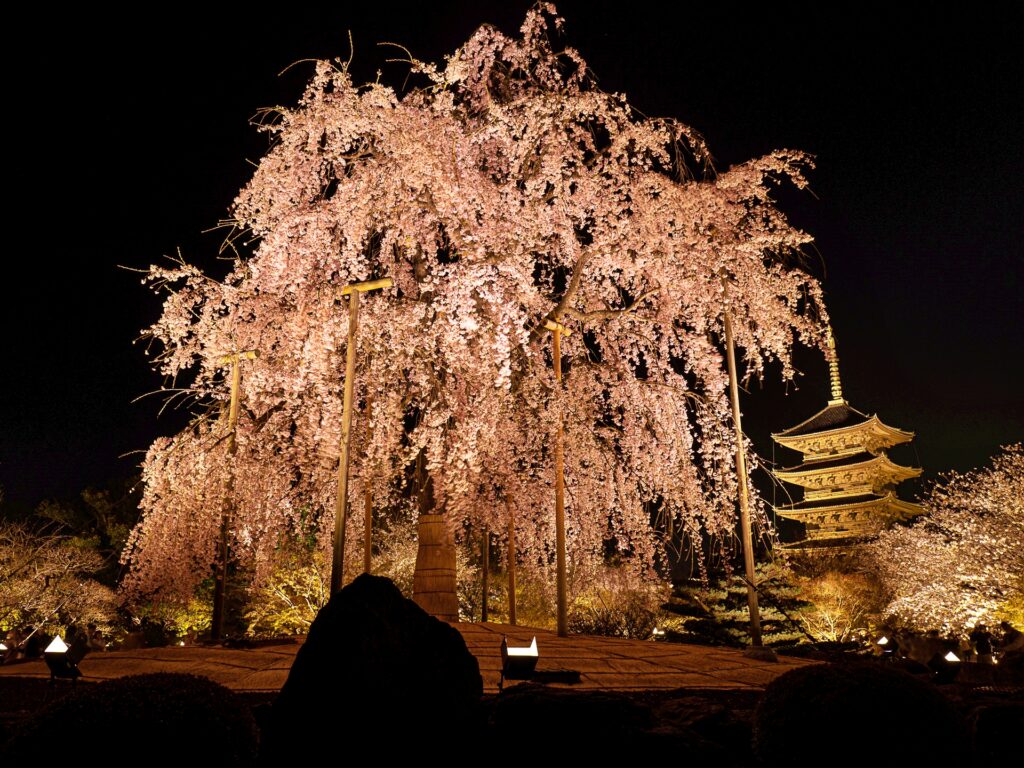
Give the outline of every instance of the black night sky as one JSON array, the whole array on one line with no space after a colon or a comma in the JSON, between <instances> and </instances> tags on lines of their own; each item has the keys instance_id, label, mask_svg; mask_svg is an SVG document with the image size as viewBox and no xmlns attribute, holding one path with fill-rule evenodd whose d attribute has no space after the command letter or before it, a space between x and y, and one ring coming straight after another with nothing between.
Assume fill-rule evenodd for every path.
<instances>
[{"instance_id":1,"label":"black night sky","mask_svg":"<svg viewBox=\"0 0 1024 768\"><path fill-rule=\"evenodd\" d=\"M622 91L645 114L677 117L705 134L720 169L778 147L800 148L817 155L812 194L784 193L783 207L817 238L817 274L823 278L836 332L846 395L852 405L918 434L913 448L897 457L934 473L980 465L1003 444L1024 439L1022 308L1024 219L1024 146L1020 19L969 3L957 15L817 4L798 9L749 11L739 4L684 4L670 17L653 2L560 2L567 44L578 48L607 91ZM301 64L279 78L278 72L302 58L348 56L347 29L355 36L355 79L373 79L380 68L386 81L400 86L405 73L376 42L401 42L421 59L438 60L487 21L512 34L530 2L502 3L335 3L330 11L287 3L268 16L246 8L189 13L169 5L158 23L143 23L92 4L7 26L34 54L14 59L6 53L6 186L14 206L6 220L0 419L0 481L9 510L130 475L147 445L158 434L175 432L185 420L181 413L156 418L161 398L130 402L161 383L133 338L159 315L159 301L124 266L141 268L180 248L186 259L219 273L227 268L215 258L221 234L204 232L221 218L267 144L247 121L263 105L295 103L309 69ZM804 375L787 397L777 377L753 388L744 402L746 427L763 456L772 457L769 433L791 426L826 404L828 371L820 355L804 352L797 358Z\"/></svg>"}]
</instances>

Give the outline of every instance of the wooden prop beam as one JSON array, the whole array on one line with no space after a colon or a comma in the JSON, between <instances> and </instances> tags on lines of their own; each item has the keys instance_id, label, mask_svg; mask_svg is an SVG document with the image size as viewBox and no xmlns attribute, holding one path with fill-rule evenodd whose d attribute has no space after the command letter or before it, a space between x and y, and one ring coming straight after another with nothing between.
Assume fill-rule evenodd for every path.
<instances>
[{"instance_id":1,"label":"wooden prop beam","mask_svg":"<svg viewBox=\"0 0 1024 768\"><path fill-rule=\"evenodd\" d=\"M223 364L235 364L239 360L251 360L259 358L258 350L249 350L243 352L227 354L220 358L220 362Z\"/></svg>"},{"instance_id":2,"label":"wooden prop beam","mask_svg":"<svg viewBox=\"0 0 1024 768\"><path fill-rule=\"evenodd\" d=\"M752 646L756 648L762 647L762 637L758 601L755 582L755 573L751 526L748 496L747 474L744 451L733 336L730 311L727 305L723 312L726 341L727 361L730 384L730 396L736 439L736 467L739 492L740 523L747 591ZM723 283L728 291L728 283L723 278Z\"/></svg>"},{"instance_id":3,"label":"wooden prop beam","mask_svg":"<svg viewBox=\"0 0 1024 768\"><path fill-rule=\"evenodd\" d=\"M565 336L571 335L572 331L569 328L558 322L549 319L544 322L544 328L551 331L556 331Z\"/></svg>"},{"instance_id":4,"label":"wooden prop beam","mask_svg":"<svg viewBox=\"0 0 1024 768\"><path fill-rule=\"evenodd\" d=\"M355 371L356 339L358 327L359 298L361 293L391 287L394 283L389 277L378 280L350 284L342 289L341 294L349 296L349 311L348 334L346 353L346 371L343 400L343 416L340 455L339 459L331 580L331 594L340 590L343 584L345 537L348 500L348 481L349 477L352 411Z\"/></svg>"},{"instance_id":5,"label":"wooden prop beam","mask_svg":"<svg viewBox=\"0 0 1024 768\"><path fill-rule=\"evenodd\" d=\"M567 575L564 497L564 424L560 416L556 434L555 455L555 501L556 545L556 590L557 612L557 634L561 637L568 636L567 605ZM561 336L569 332L559 321L546 320L545 328L552 331L553 345L553 360L555 376L559 389L562 381L561 350Z\"/></svg>"},{"instance_id":6,"label":"wooden prop beam","mask_svg":"<svg viewBox=\"0 0 1024 768\"><path fill-rule=\"evenodd\" d=\"M390 277L381 279L350 284L342 288L341 295L345 296L350 294L367 292L380 289L393 287L393 281Z\"/></svg>"},{"instance_id":7,"label":"wooden prop beam","mask_svg":"<svg viewBox=\"0 0 1024 768\"><path fill-rule=\"evenodd\" d=\"M234 479L232 470L228 476L227 485L222 513L221 528L218 546L218 559L214 586L213 613L211 623L211 639L218 640L222 638L224 626L228 559L228 543L230 524L230 513L234 491ZM237 452L236 434L239 409L240 383L240 361L257 359L258 353L255 349L227 354L220 358L220 362L231 366L231 389L228 419L228 440L227 453L232 458Z\"/></svg>"},{"instance_id":8,"label":"wooden prop beam","mask_svg":"<svg viewBox=\"0 0 1024 768\"><path fill-rule=\"evenodd\" d=\"M508 603L509 621L510 625L516 625L516 563L517 555L515 539L515 523L510 498L506 495L506 504L508 531L508 550L507 557L508 579Z\"/></svg>"},{"instance_id":9,"label":"wooden prop beam","mask_svg":"<svg viewBox=\"0 0 1024 768\"><path fill-rule=\"evenodd\" d=\"M489 562L490 536L488 527L484 526L481 538L482 564L482 606L481 621L485 623L489 621Z\"/></svg>"},{"instance_id":10,"label":"wooden prop beam","mask_svg":"<svg viewBox=\"0 0 1024 768\"><path fill-rule=\"evenodd\" d=\"M372 571L373 495L371 484L372 478L368 468L369 446L372 435L371 425L372 421L372 396L368 395L366 403L366 422L364 456L364 487L363 491L364 505L364 521L363 572L368 574Z\"/></svg>"}]
</instances>

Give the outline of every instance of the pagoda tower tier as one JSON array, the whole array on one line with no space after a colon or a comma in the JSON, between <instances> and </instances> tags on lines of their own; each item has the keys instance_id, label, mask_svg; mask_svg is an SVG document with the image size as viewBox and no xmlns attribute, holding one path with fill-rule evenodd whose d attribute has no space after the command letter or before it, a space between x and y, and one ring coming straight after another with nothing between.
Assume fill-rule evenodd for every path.
<instances>
[{"instance_id":1,"label":"pagoda tower tier","mask_svg":"<svg viewBox=\"0 0 1024 768\"><path fill-rule=\"evenodd\" d=\"M877 493L893 489L900 482L920 475L921 469L904 467L891 461L882 450L877 453L862 450L856 453L837 454L807 457L804 463L792 468L776 470L775 474L779 479L805 488L805 500L832 496L838 493L871 492Z\"/></svg>"},{"instance_id":2,"label":"pagoda tower tier","mask_svg":"<svg viewBox=\"0 0 1024 768\"><path fill-rule=\"evenodd\" d=\"M834 342L829 329L828 339L832 397L825 408L799 424L772 436L777 443L802 454L801 464L773 472L781 481L803 488L803 500L773 507L781 517L804 523L807 537L802 545L840 544L870 537L896 522L904 521L922 513L920 506L897 498L896 487L900 482L921 475L921 469L901 466L888 457L886 449L913 440L913 433L886 425L875 415L868 415L850 406L843 397Z\"/></svg>"},{"instance_id":3,"label":"pagoda tower tier","mask_svg":"<svg viewBox=\"0 0 1024 768\"><path fill-rule=\"evenodd\" d=\"M923 512L918 505L898 499L893 492L883 494L869 493L850 496L836 496L830 499L807 500L789 505L775 506L777 513L786 518L801 522L805 525L808 541L862 538L872 536L893 523L908 520Z\"/></svg>"}]
</instances>

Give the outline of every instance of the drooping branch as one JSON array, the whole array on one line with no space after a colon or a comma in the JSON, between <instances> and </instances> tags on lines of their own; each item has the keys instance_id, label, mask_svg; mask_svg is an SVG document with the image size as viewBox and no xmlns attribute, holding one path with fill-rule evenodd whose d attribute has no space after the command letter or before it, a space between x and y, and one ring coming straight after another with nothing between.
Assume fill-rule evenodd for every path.
<instances>
[{"instance_id":1,"label":"drooping branch","mask_svg":"<svg viewBox=\"0 0 1024 768\"><path fill-rule=\"evenodd\" d=\"M583 249L574 264L571 276L565 291L557 304L548 314L546 318L558 322L566 314L569 307L579 290L583 280L586 266L588 261L591 257L592 253L586 249Z\"/></svg>"},{"instance_id":2,"label":"drooping branch","mask_svg":"<svg viewBox=\"0 0 1024 768\"><path fill-rule=\"evenodd\" d=\"M633 312L637 310L646 300L658 294L661 289L653 289L640 295L636 300L632 302L626 307L615 309L595 310L583 312L571 309L566 310L565 315L583 322L598 320L614 319Z\"/></svg>"}]
</instances>

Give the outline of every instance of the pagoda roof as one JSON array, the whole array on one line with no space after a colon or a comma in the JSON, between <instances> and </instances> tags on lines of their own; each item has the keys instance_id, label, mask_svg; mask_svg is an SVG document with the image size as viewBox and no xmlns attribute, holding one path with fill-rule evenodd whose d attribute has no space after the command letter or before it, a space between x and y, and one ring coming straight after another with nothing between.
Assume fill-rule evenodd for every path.
<instances>
[{"instance_id":1,"label":"pagoda roof","mask_svg":"<svg viewBox=\"0 0 1024 768\"><path fill-rule=\"evenodd\" d=\"M787 505L777 507L777 509L783 509L797 511L826 509L860 505L886 499L889 494L884 495L871 493L848 496L838 496L830 498L806 500Z\"/></svg>"},{"instance_id":2,"label":"pagoda roof","mask_svg":"<svg viewBox=\"0 0 1024 768\"><path fill-rule=\"evenodd\" d=\"M844 401L830 401L828 406L800 424L784 431L772 434L773 439L779 444L805 454L832 453L838 448L847 448L875 450L906 442L913 438L913 433L886 425L875 415L867 415L850 406Z\"/></svg>"},{"instance_id":3,"label":"pagoda roof","mask_svg":"<svg viewBox=\"0 0 1024 768\"><path fill-rule=\"evenodd\" d=\"M782 545L783 550L798 552L826 552L832 554L840 554L849 555L851 551L859 548L869 541L867 537L856 535L836 535L817 538L810 538Z\"/></svg>"},{"instance_id":4,"label":"pagoda roof","mask_svg":"<svg viewBox=\"0 0 1024 768\"><path fill-rule=\"evenodd\" d=\"M859 411L843 401L831 402L823 409L800 424L778 433L774 433L772 437L793 437L857 425L869 421L872 417Z\"/></svg>"},{"instance_id":5,"label":"pagoda roof","mask_svg":"<svg viewBox=\"0 0 1024 768\"><path fill-rule=\"evenodd\" d=\"M899 511L904 520L924 512L919 505L899 499L892 491L884 494L871 493L801 501L793 504L773 506L781 516L799 519L809 514L833 511L849 511L855 508L879 507L884 508L892 507Z\"/></svg>"},{"instance_id":6,"label":"pagoda roof","mask_svg":"<svg viewBox=\"0 0 1024 768\"><path fill-rule=\"evenodd\" d=\"M922 469L903 466L895 463L884 453L875 454L868 452L859 452L821 460L812 460L792 468L776 470L774 474L781 479L795 484L813 487L818 484L813 478L839 470L852 470L856 469L867 470L872 467L876 473L890 477L898 481L915 477L921 474Z\"/></svg>"}]
</instances>

